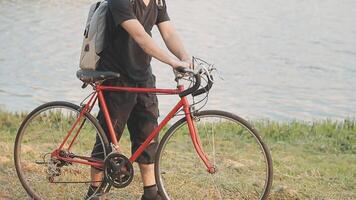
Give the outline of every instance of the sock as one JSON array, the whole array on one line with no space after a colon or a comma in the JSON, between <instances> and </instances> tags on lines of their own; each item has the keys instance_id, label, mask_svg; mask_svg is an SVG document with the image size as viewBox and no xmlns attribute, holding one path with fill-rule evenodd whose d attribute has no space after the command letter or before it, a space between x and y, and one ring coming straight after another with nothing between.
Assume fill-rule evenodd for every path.
<instances>
[{"instance_id":1,"label":"sock","mask_svg":"<svg viewBox=\"0 0 356 200\"><path fill-rule=\"evenodd\" d=\"M144 193L142 197L142 200L156 200L158 193L158 189L156 184L151 186L146 186L142 189L144 189Z\"/></svg>"},{"instance_id":2,"label":"sock","mask_svg":"<svg viewBox=\"0 0 356 200\"><path fill-rule=\"evenodd\" d=\"M97 186L90 185L87 193L86 198L87 199L93 195L98 188Z\"/></svg>"}]
</instances>

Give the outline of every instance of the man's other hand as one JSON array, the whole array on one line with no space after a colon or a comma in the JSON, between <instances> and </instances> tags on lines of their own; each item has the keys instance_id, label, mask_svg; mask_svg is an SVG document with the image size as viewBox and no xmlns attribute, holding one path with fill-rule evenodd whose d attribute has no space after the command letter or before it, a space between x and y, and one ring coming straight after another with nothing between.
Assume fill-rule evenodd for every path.
<instances>
[{"instance_id":1,"label":"man's other hand","mask_svg":"<svg viewBox=\"0 0 356 200\"><path fill-rule=\"evenodd\" d=\"M191 63L183 61L176 60L172 60L171 64L170 64L172 67L174 69L178 67L184 67L189 68L191 67Z\"/></svg>"},{"instance_id":2,"label":"man's other hand","mask_svg":"<svg viewBox=\"0 0 356 200\"><path fill-rule=\"evenodd\" d=\"M192 61L192 57L188 56L185 57L180 60L183 62L189 63L189 68L193 69L192 68L194 67Z\"/></svg>"}]
</instances>

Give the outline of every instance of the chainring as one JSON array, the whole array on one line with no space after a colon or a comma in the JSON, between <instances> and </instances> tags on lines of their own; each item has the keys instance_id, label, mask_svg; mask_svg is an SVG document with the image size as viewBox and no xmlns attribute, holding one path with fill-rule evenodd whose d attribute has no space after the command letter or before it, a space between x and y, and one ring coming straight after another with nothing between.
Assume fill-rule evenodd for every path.
<instances>
[{"instance_id":1,"label":"chainring","mask_svg":"<svg viewBox=\"0 0 356 200\"><path fill-rule=\"evenodd\" d=\"M123 188L128 186L132 182L134 175L134 171L133 166L129 159L123 155L115 152L113 152L107 156L104 162L104 170L105 176L110 185L114 186L116 188Z\"/></svg>"}]
</instances>

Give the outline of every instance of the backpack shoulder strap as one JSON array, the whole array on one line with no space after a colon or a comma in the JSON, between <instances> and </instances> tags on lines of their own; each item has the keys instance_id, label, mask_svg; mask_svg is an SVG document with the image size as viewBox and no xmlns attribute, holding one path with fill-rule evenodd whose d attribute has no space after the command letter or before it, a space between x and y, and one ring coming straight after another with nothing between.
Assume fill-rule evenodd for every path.
<instances>
[{"instance_id":1,"label":"backpack shoulder strap","mask_svg":"<svg viewBox=\"0 0 356 200\"><path fill-rule=\"evenodd\" d=\"M96 6L94 10L97 10L98 6L99 7L101 3L101 1L100 1L96 3Z\"/></svg>"},{"instance_id":2,"label":"backpack shoulder strap","mask_svg":"<svg viewBox=\"0 0 356 200\"><path fill-rule=\"evenodd\" d=\"M157 7L158 5L158 9L162 9L164 6L163 0L155 0L156 2Z\"/></svg>"}]
</instances>

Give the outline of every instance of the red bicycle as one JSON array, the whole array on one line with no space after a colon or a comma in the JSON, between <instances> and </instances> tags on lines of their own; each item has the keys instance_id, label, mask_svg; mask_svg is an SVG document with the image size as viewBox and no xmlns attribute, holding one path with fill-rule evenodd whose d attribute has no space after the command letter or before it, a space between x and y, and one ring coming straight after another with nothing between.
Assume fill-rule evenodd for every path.
<instances>
[{"instance_id":1,"label":"red bicycle","mask_svg":"<svg viewBox=\"0 0 356 200\"><path fill-rule=\"evenodd\" d=\"M173 117L183 115L181 119L171 125L162 138L156 154L155 167L156 181L161 195L166 199L267 199L272 183L272 162L268 148L262 141L258 133L248 122L233 114L221 111L199 111L207 102L209 92L214 83L212 73L214 67L199 59L193 60L201 68L194 71L180 67L176 73L177 89L138 88L105 86L101 84L105 80L119 78L118 73L81 70L77 73L78 78L84 82L84 87L91 85L94 92L79 106L66 102L51 102L38 107L28 115L22 123L18 131L15 143L14 156L17 173L22 184L29 196L34 199L82 199L91 181L90 174L91 167L102 169L105 175L101 181L98 191L108 193L112 187L119 188L127 187L132 181L134 176L134 169L133 164L137 158ZM104 91L119 92L152 93L171 95L179 95L180 100L134 154L128 158L118 152L120 138L117 138L113 127L103 94ZM106 136L98 122L90 113L99 100L108 126L110 141ZM102 146L101 153L105 156L104 160L93 159L91 154L96 138L100 139ZM184 80L191 81L191 86L186 91L181 83ZM205 95L200 102L195 102L199 95ZM189 103L188 95L193 97L193 104ZM202 80L206 80L207 85L203 87Z\"/></svg>"}]
</instances>

